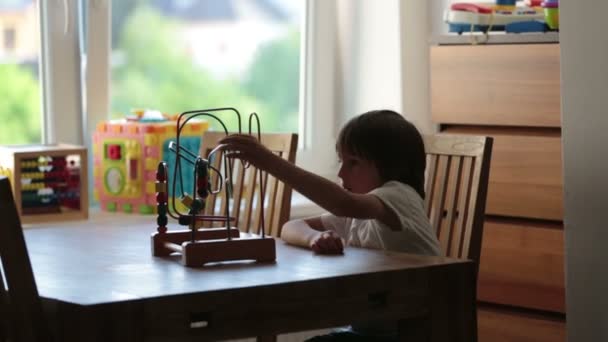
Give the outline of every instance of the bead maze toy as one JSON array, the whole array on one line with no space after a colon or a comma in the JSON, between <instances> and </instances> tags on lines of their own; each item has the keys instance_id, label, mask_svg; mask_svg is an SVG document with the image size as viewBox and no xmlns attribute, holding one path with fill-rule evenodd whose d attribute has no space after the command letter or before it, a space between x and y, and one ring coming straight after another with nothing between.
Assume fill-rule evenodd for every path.
<instances>
[{"instance_id":1,"label":"bead maze toy","mask_svg":"<svg viewBox=\"0 0 608 342\"><path fill-rule=\"evenodd\" d=\"M182 145L181 134L189 121L197 117L204 116L211 117L219 122L228 136L228 131L221 119L215 115L224 112L232 112L238 117L238 132L241 133L241 115L235 108L216 108L211 109L184 112L178 117L176 125L176 140L170 144L170 149L176 157L173 167L173 178L170 183L167 163L162 161L158 164L156 172L157 230L151 237L152 252L153 256L166 256L176 253L181 254L181 263L188 267L202 266L206 263L239 260L254 260L260 262L271 262L276 259L275 242L273 238L265 235L264 227L263 210L260 211L261 235L257 235L240 232L236 227L230 226L234 218L230 216L230 200L233 188L232 171L235 161L222 154L224 170L219 170L212 166L212 161L223 146L219 145L210 152L206 159ZM208 194L225 191L224 204L225 216L203 215ZM184 164L190 165L189 170L193 180L191 189L192 195L185 192L187 188L183 186L181 169ZM180 224L189 228L178 230L168 230L168 215ZM188 208L187 212L180 210L176 204L177 184L180 185L182 203ZM249 134L252 134L252 120L256 119L258 136L260 140L260 123L257 114L252 113L249 118ZM212 222L224 222L225 227L200 228ZM212 190L212 182L210 177L213 172L219 181L217 188ZM263 200L263 176L260 171L260 193ZM258 205L263 205L263 201Z\"/></svg>"},{"instance_id":2,"label":"bead maze toy","mask_svg":"<svg viewBox=\"0 0 608 342\"><path fill-rule=\"evenodd\" d=\"M23 223L31 223L88 218L87 154L86 148L81 146L65 144L55 144L53 145L32 145L4 146L0 147L0 174L10 178L14 193L15 203Z\"/></svg>"},{"instance_id":3,"label":"bead maze toy","mask_svg":"<svg viewBox=\"0 0 608 342\"><path fill-rule=\"evenodd\" d=\"M164 160L171 165L175 162L175 157L169 150L169 143L175 138L176 132L175 119L155 111L137 111L136 115L123 119L104 122L98 125L93 137L93 161L94 197L100 204L102 210L109 211L136 212L142 214L156 214L155 183L155 173L158 162ZM207 121L200 120L192 122L182 130L180 142L182 146L195 151L199 148L202 134L208 129L209 125ZM183 180L187 186L192 183L191 174L185 174Z\"/></svg>"}]
</instances>

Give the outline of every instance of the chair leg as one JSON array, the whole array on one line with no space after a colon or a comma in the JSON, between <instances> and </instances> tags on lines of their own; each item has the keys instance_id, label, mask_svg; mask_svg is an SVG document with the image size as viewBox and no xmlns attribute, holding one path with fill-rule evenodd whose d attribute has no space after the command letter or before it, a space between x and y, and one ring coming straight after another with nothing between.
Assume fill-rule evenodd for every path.
<instances>
[{"instance_id":1,"label":"chair leg","mask_svg":"<svg viewBox=\"0 0 608 342\"><path fill-rule=\"evenodd\" d=\"M262 336L257 336L257 342L276 342L277 340L277 336L275 335L264 335Z\"/></svg>"}]
</instances>

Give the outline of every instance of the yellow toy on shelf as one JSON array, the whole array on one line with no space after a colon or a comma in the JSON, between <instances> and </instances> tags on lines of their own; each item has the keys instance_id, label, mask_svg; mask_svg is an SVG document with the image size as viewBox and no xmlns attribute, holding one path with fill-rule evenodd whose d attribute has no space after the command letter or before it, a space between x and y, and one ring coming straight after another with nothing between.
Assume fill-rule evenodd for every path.
<instances>
[{"instance_id":1,"label":"yellow toy on shelf","mask_svg":"<svg viewBox=\"0 0 608 342\"><path fill-rule=\"evenodd\" d=\"M105 122L99 124L93 136L93 162L94 196L99 202L102 209L108 211L136 212L144 214L152 214L156 212L156 202L155 175L158 163L164 160L170 164L175 162L175 155L169 149L170 142L176 138L176 121L172 118L155 111L137 111L133 117ZM207 121L201 120L191 123L182 130L181 137L182 144L190 150L199 151L202 134L210 127ZM192 176L184 172L183 176L185 189L191 188Z\"/></svg>"}]
</instances>

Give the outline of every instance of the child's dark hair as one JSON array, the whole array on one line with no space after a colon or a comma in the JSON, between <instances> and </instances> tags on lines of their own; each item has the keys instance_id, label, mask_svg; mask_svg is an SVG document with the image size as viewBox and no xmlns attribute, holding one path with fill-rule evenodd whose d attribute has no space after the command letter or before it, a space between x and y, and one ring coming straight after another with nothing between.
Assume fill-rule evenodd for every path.
<instances>
[{"instance_id":1,"label":"child's dark hair","mask_svg":"<svg viewBox=\"0 0 608 342\"><path fill-rule=\"evenodd\" d=\"M384 182L395 180L407 184L417 191L420 196L424 199L424 175L426 164L426 158L423 139L415 126L398 113L390 110L373 110L365 113L351 119L340 131L336 144L337 152L346 151L354 155L373 162L377 168L381 177Z\"/></svg>"}]
</instances>

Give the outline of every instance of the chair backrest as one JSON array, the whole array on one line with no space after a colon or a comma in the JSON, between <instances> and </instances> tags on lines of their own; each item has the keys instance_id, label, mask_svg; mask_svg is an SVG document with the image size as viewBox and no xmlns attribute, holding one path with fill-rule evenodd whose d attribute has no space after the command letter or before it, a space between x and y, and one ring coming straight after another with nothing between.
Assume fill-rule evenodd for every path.
<instances>
[{"instance_id":1,"label":"chair backrest","mask_svg":"<svg viewBox=\"0 0 608 342\"><path fill-rule=\"evenodd\" d=\"M232 162L233 195L231 200L230 213L236 220L232 225L238 227L240 231L260 234L262 225L261 213L264 206L263 224L265 233L279 238L283 224L289 219L290 213L292 188L263 171L263 186L264 201L261 200L259 181L259 171L251 165L245 169L241 162ZM298 135L290 133L267 133L261 135L261 143L276 154L290 162L295 163ZM209 196L205 208L205 215L224 215L226 206L225 192L223 191L218 194ZM211 150L217 146L222 138L226 136L224 132L207 132L203 135L200 155L206 158ZM224 168L222 161L222 152L218 152L212 161L212 166L223 172ZM211 174L211 182L216 189L218 179L215 173ZM262 207L259 203L265 203Z\"/></svg>"},{"instance_id":2,"label":"chair backrest","mask_svg":"<svg viewBox=\"0 0 608 342\"><path fill-rule=\"evenodd\" d=\"M45 318L28 254L20 221L13 197L9 180L5 177L0 177L0 254L5 281L1 282L2 288L1 292L2 318L3 326L1 332L5 335L1 337L13 341L49 341L50 337L47 322ZM0 278L2 278L2 272L0 272Z\"/></svg>"},{"instance_id":3,"label":"chair backrest","mask_svg":"<svg viewBox=\"0 0 608 342\"><path fill-rule=\"evenodd\" d=\"M490 137L442 134L424 136L424 140L427 158L427 169L425 189L426 194L425 205L431 224L438 236L442 250L446 256L474 260L479 265L489 174L493 140L494 139Z\"/></svg>"}]
</instances>

